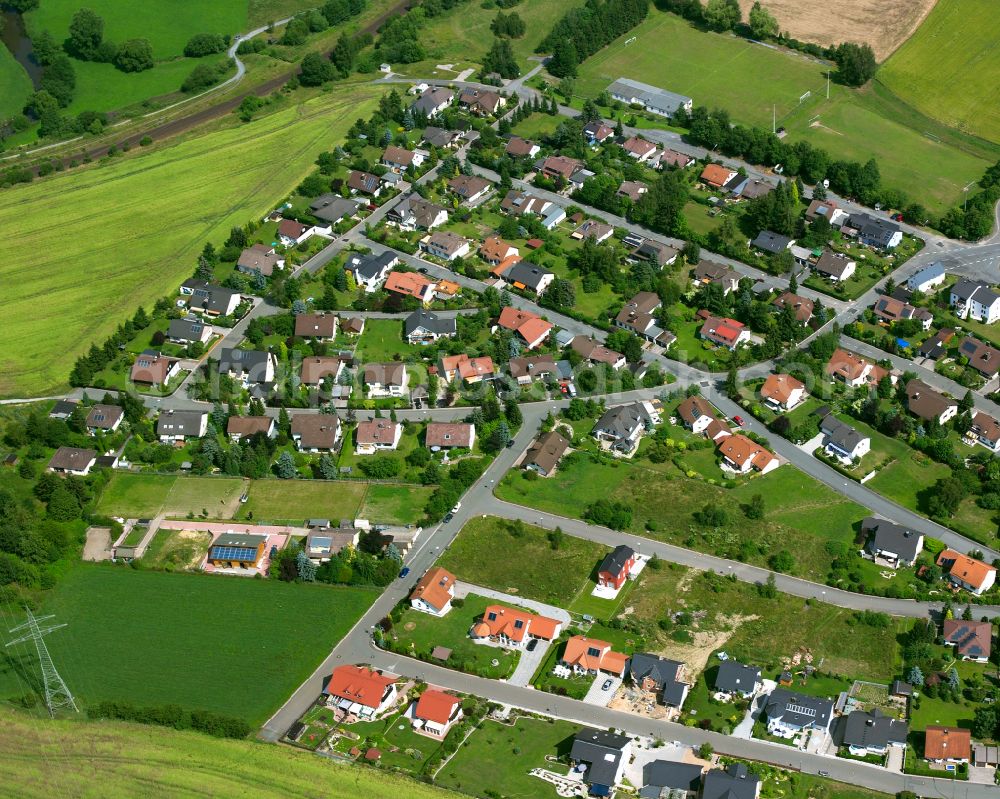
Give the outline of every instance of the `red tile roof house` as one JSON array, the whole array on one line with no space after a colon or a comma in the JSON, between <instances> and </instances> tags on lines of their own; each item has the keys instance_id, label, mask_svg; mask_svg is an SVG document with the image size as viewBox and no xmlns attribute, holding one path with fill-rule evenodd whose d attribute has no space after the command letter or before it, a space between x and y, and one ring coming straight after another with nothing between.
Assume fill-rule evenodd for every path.
<instances>
[{"instance_id":1,"label":"red tile roof house","mask_svg":"<svg viewBox=\"0 0 1000 799\"><path fill-rule=\"evenodd\" d=\"M562 621L530 613L521 609L497 605L490 605L485 608L482 620L474 624L470 632L470 638L475 642L491 641L513 647L520 648L533 638L549 641L556 639L562 628Z\"/></svg>"},{"instance_id":2,"label":"red tile roof house","mask_svg":"<svg viewBox=\"0 0 1000 799\"><path fill-rule=\"evenodd\" d=\"M519 249L497 236L491 236L485 239L479 250L479 254L481 258L491 265L496 266L508 258L519 256Z\"/></svg>"},{"instance_id":3,"label":"red tile roof house","mask_svg":"<svg viewBox=\"0 0 1000 799\"><path fill-rule=\"evenodd\" d=\"M583 131L584 136L592 144L599 144L603 143L614 135L614 129L599 121L593 121L584 126Z\"/></svg>"},{"instance_id":4,"label":"red tile roof house","mask_svg":"<svg viewBox=\"0 0 1000 799\"><path fill-rule=\"evenodd\" d=\"M928 725L925 731L924 758L929 761L936 763L966 763L970 760L971 748L971 733L970 729L953 728L936 725Z\"/></svg>"},{"instance_id":5,"label":"red tile roof house","mask_svg":"<svg viewBox=\"0 0 1000 799\"><path fill-rule=\"evenodd\" d=\"M951 583L978 596L992 588L996 580L997 569L992 566L951 549L945 549L939 554L936 562L946 573Z\"/></svg>"},{"instance_id":6,"label":"red tile roof house","mask_svg":"<svg viewBox=\"0 0 1000 799\"><path fill-rule=\"evenodd\" d=\"M419 581L410 596L411 607L419 611L439 617L446 615L450 610L455 591L455 576L441 567L433 567L427 571Z\"/></svg>"},{"instance_id":7,"label":"red tile roof house","mask_svg":"<svg viewBox=\"0 0 1000 799\"><path fill-rule=\"evenodd\" d=\"M635 564L636 554L629 546L619 545L604 558L598 569L598 584L617 591L624 585Z\"/></svg>"},{"instance_id":8,"label":"red tile roof house","mask_svg":"<svg viewBox=\"0 0 1000 799\"><path fill-rule=\"evenodd\" d=\"M734 319L707 315L699 334L702 338L733 351L750 338L750 332L746 328L744 324Z\"/></svg>"},{"instance_id":9,"label":"red tile roof house","mask_svg":"<svg viewBox=\"0 0 1000 799\"><path fill-rule=\"evenodd\" d=\"M866 384L873 386L877 385L881 379L888 374L887 370L852 352L838 348L831 357L826 366L826 372L835 380L840 380L850 387L856 387Z\"/></svg>"},{"instance_id":10,"label":"red tile roof house","mask_svg":"<svg viewBox=\"0 0 1000 799\"><path fill-rule=\"evenodd\" d=\"M765 474L776 469L780 465L777 457L760 445L740 433L724 437L718 442L717 446L723 458L722 468L741 474L746 474L754 470Z\"/></svg>"},{"instance_id":11,"label":"red tile roof house","mask_svg":"<svg viewBox=\"0 0 1000 799\"><path fill-rule=\"evenodd\" d=\"M540 354L536 356L526 356L511 358L508 363L508 369L511 377L520 385L528 385L538 379L549 379L557 373L557 366L553 356L546 354Z\"/></svg>"},{"instance_id":12,"label":"red tile roof house","mask_svg":"<svg viewBox=\"0 0 1000 799\"><path fill-rule=\"evenodd\" d=\"M787 291L781 294L773 301L773 305L780 309L790 304L797 321L804 325L808 323L813 314L814 306L814 301Z\"/></svg>"},{"instance_id":13,"label":"red tile roof house","mask_svg":"<svg viewBox=\"0 0 1000 799\"><path fill-rule=\"evenodd\" d=\"M300 372L301 383L308 386L317 385L328 379L336 383L344 371L344 363L338 356L305 356L302 361Z\"/></svg>"},{"instance_id":14,"label":"red tile roof house","mask_svg":"<svg viewBox=\"0 0 1000 799\"><path fill-rule=\"evenodd\" d=\"M346 715L368 720L374 719L394 705L398 695L395 679L368 668L350 665L336 667L322 692L327 696L326 705L341 711Z\"/></svg>"},{"instance_id":15,"label":"red tile roof house","mask_svg":"<svg viewBox=\"0 0 1000 799\"><path fill-rule=\"evenodd\" d=\"M52 472L80 476L87 475L96 462L97 454L94 450L69 447L61 447L54 453L47 466L47 470Z\"/></svg>"},{"instance_id":16,"label":"red tile roof house","mask_svg":"<svg viewBox=\"0 0 1000 799\"><path fill-rule=\"evenodd\" d=\"M491 357L485 356L470 358L465 352L458 355L442 357L440 363L441 377L449 384L457 379L473 384L486 380L490 380L496 377L496 370Z\"/></svg>"},{"instance_id":17,"label":"red tile roof house","mask_svg":"<svg viewBox=\"0 0 1000 799\"><path fill-rule=\"evenodd\" d=\"M238 441L245 437L249 437L255 434L262 433L269 438L274 438L276 434L276 424L274 419L267 416L231 416L227 423L227 434L233 441Z\"/></svg>"},{"instance_id":18,"label":"red tile roof house","mask_svg":"<svg viewBox=\"0 0 1000 799\"><path fill-rule=\"evenodd\" d=\"M700 180L713 188L721 188L738 175L738 172L727 167L716 164L708 164L701 173Z\"/></svg>"},{"instance_id":19,"label":"red tile roof house","mask_svg":"<svg viewBox=\"0 0 1000 799\"><path fill-rule=\"evenodd\" d=\"M425 436L425 445L433 450L461 448L473 449L476 436L474 424L461 422L432 422L427 425Z\"/></svg>"},{"instance_id":20,"label":"red tile roof house","mask_svg":"<svg viewBox=\"0 0 1000 799\"><path fill-rule=\"evenodd\" d=\"M641 163L645 161L656 152L656 146L652 143L646 140L633 136L625 141L622 145L622 147L628 155Z\"/></svg>"},{"instance_id":21,"label":"red tile roof house","mask_svg":"<svg viewBox=\"0 0 1000 799\"><path fill-rule=\"evenodd\" d=\"M421 167L427 155L420 150L412 151L394 146L388 146L384 152L381 161L383 165L396 172L402 172L412 165L415 168Z\"/></svg>"},{"instance_id":22,"label":"red tile roof house","mask_svg":"<svg viewBox=\"0 0 1000 799\"><path fill-rule=\"evenodd\" d=\"M342 427L339 419L336 415L328 414L312 414L300 413L292 416L291 423L291 432L292 438L299 450L305 452L334 451L340 442Z\"/></svg>"},{"instance_id":23,"label":"red tile roof house","mask_svg":"<svg viewBox=\"0 0 1000 799\"><path fill-rule=\"evenodd\" d=\"M943 620L942 634L945 645L954 646L956 654L964 660L982 663L988 663L991 652L993 628L989 621L968 621L953 618Z\"/></svg>"},{"instance_id":24,"label":"red tile roof house","mask_svg":"<svg viewBox=\"0 0 1000 799\"><path fill-rule=\"evenodd\" d=\"M406 297L411 297L426 305L433 301L436 283L428 279L418 272L408 272L394 271L389 274L384 285L386 291Z\"/></svg>"},{"instance_id":25,"label":"red tile roof house","mask_svg":"<svg viewBox=\"0 0 1000 799\"><path fill-rule=\"evenodd\" d=\"M403 430L402 424L383 418L377 418L371 420L359 422L355 434L355 454L360 455L371 455L380 450L384 451L397 449Z\"/></svg>"},{"instance_id":26,"label":"red tile roof house","mask_svg":"<svg viewBox=\"0 0 1000 799\"><path fill-rule=\"evenodd\" d=\"M544 159L541 166L541 172L545 175L551 178L561 178L568 180L579 169L584 165L579 160L560 155L558 156L549 156Z\"/></svg>"},{"instance_id":27,"label":"red tile roof house","mask_svg":"<svg viewBox=\"0 0 1000 799\"><path fill-rule=\"evenodd\" d=\"M534 157L540 150L540 146L531 141L517 136L512 136L508 142L505 149L505 153L515 158L529 157Z\"/></svg>"},{"instance_id":28,"label":"red tile roof house","mask_svg":"<svg viewBox=\"0 0 1000 799\"><path fill-rule=\"evenodd\" d=\"M560 664L570 668L577 674L595 674L604 673L620 677L624 675L625 669L629 659L628 655L612 651L610 643L600 640L578 635L569 638L566 643L564 651L560 659Z\"/></svg>"},{"instance_id":29,"label":"red tile roof house","mask_svg":"<svg viewBox=\"0 0 1000 799\"><path fill-rule=\"evenodd\" d=\"M720 421L713 406L705 399L697 394L682 401L677 407L677 413L686 428L697 434L703 433L712 440L731 434L727 425Z\"/></svg>"},{"instance_id":30,"label":"red tile roof house","mask_svg":"<svg viewBox=\"0 0 1000 799\"><path fill-rule=\"evenodd\" d=\"M182 370L178 359L170 358L159 353L140 353L132 366L130 376L131 382L159 387L167 384Z\"/></svg>"},{"instance_id":31,"label":"red tile roof house","mask_svg":"<svg viewBox=\"0 0 1000 799\"><path fill-rule=\"evenodd\" d=\"M363 378L368 398L403 397L407 392L409 377L406 365L400 362L391 362L387 363L374 363L368 364L364 367Z\"/></svg>"},{"instance_id":32,"label":"red tile roof house","mask_svg":"<svg viewBox=\"0 0 1000 799\"><path fill-rule=\"evenodd\" d=\"M761 388L761 397L770 408L780 411L789 411L805 399L806 393L805 384L788 374L770 374L766 379Z\"/></svg>"},{"instance_id":33,"label":"red tile roof house","mask_svg":"<svg viewBox=\"0 0 1000 799\"><path fill-rule=\"evenodd\" d=\"M532 312L519 310L509 306L502 309L497 323L500 327L517 333L525 343L528 350L534 349L542 343L552 330L553 325Z\"/></svg>"},{"instance_id":34,"label":"red tile roof house","mask_svg":"<svg viewBox=\"0 0 1000 799\"><path fill-rule=\"evenodd\" d=\"M336 338L338 323L338 318L335 314L314 313L296 315L295 320L294 336L315 339L321 341L330 341Z\"/></svg>"},{"instance_id":35,"label":"red tile roof house","mask_svg":"<svg viewBox=\"0 0 1000 799\"><path fill-rule=\"evenodd\" d=\"M463 715L460 698L448 693L428 688L412 706L412 728L419 733L442 739L446 736L452 725L459 721Z\"/></svg>"},{"instance_id":36,"label":"red tile roof house","mask_svg":"<svg viewBox=\"0 0 1000 799\"><path fill-rule=\"evenodd\" d=\"M592 364L602 363L610 366L616 370L623 368L626 362L624 355L609 349L591 337L576 336L569 346L586 361Z\"/></svg>"},{"instance_id":37,"label":"red tile roof house","mask_svg":"<svg viewBox=\"0 0 1000 799\"><path fill-rule=\"evenodd\" d=\"M277 233L280 241L287 247L298 245L312 236L316 231L315 227L307 226L295 220L283 219L279 222Z\"/></svg>"},{"instance_id":38,"label":"red tile roof house","mask_svg":"<svg viewBox=\"0 0 1000 799\"><path fill-rule=\"evenodd\" d=\"M382 188L382 184L379 177L369 173L360 171L350 171L347 184L351 194L361 193L375 197L378 197Z\"/></svg>"}]
</instances>

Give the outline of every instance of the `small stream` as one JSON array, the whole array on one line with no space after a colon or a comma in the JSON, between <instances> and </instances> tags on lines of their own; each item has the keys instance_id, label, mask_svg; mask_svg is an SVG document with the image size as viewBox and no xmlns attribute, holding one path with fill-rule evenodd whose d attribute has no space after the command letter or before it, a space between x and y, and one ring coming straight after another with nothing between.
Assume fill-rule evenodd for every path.
<instances>
[{"instance_id":1,"label":"small stream","mask_svg":"<svg viewBox=\"0 0 1000 799\"><path fill-rule=\"evenodd\" d=\"M36 63L32 55L32 44L27 35L22 16L16 12L5 8L0 11L0 16L4 20L3 30L0 34L3 44L13 55L17 62L21 64L31 80L35 88L39 88L42 70L41 66Z\"/></svg>"}]
</instances>

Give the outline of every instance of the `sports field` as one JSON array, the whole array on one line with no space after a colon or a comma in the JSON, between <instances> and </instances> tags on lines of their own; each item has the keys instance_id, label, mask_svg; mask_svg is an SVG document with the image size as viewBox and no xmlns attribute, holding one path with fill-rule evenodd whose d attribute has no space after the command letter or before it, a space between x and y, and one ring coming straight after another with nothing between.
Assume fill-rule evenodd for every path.
<instances>
[{"instance_id":1,"label":"sports field","mask_svg":"<svg viewBox=\"0 0 1000 799\"><path fill-rule=\"evenodd\" d=\"M997 88L1000 82L1000 11L995 0L939 0L935 8L916 32L879 70L877 78L903 99L924 113L947 124L1000 143L1000 106L997 102Z\"/></svg>"},{"instance_id":2,"label":"sports field","mask_svg":"<svg viewBox=\"0 0 1000 799\"><path fill-rule=\"evenodd\" d=\"M0 326L0 352L5 353L5 367L0 373L0 396L38 396L63 389L74 360L94 342L99 342L141 303L148 308L192 273L197 255L206 240L219 245L231 227L263 213L281 199L311 170L316 154L333 146L355 119L368 115L380 90L369 87L347 87L251 123L197 137L148 153L4 191L0 197L0 237L17 244L0 264L0 281L4 286L5 323Z\"/></svg>"},{"instance_id":3,"label":"sports field","mask_svg":"<svg viewBox=\"0 0 1000 799\"><path fill-rule=\"evenodd\" d=\"M117 699L142 704L177 704L190 709L203 709L242 718L254 725L262 723L313 670L377 597L378 589L298 584L212 575L153 572L106 565L77 564L41 601L41 610L69 626L47 637L48 647L65 681L82 704ZM17 646L10 659L0 654L0 698L24 696L38 668L34 647ZM0 606L5 627L15 626L10 605ZM308 629L300 626L308 618Z\"/></svg>"},{"instance_id":4,"label":"sports field","mask_svg":"<svg viewBox=\"0 0 1000 799\"><path fill-rule=\"evenodd\" d=\"M346 766L295 748L248 741L222 740L191 732L180 732L168 728L112 722L92 722L81 719L41 720L5 707L0 712L0 781L6 786L16 786L16 795L25 799L49 799L54 796L98 796L116 799L143 796L202 796L229 799L251 796L261 799L288 799L292 797L393 797L397 799L447 799L458 794L378 769Z\"/></svg>"}]
</instances>

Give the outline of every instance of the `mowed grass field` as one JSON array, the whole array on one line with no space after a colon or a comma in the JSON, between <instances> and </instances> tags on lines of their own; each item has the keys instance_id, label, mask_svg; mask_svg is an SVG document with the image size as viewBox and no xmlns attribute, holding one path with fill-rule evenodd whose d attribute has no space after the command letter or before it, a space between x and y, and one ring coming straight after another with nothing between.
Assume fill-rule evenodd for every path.
<instances>
[{"instance_id":1,"label":"mowed grass field","mask_svg":"<svg viewBox=\"0 0 1000 799\"><path fill-rule=\"evenodd\" d=\"M32 84L30 78L11 53L4 45L0 44L0 119L4 119L16 114L20 114L26 99L32 91Z\"/></svg>"},{"instance_id":2,"label":"mowed grass field","mask_svg":"<svg viewBox=\"0 0 1000 799\"><path fill-rule=\"evenodd\" d=\"M240 497L244 482L238 478L187 477L166 475L136 474L116 472L101 494L95 510L100 514L139 518L150 518L161 513L174 515L199 514L205 509L211 518L229 518L232 514L227 510Z\"/></svg>"},{"instance_id":3,"label":"mowed grass field","mask_svg":"<svg viewBox=\"0 0 1000 799\"><path fill-rule=\"evenodd\" d=\"M648 19L631 33L617 40L581 65L576 93L592 98L619 77L629 77L692 97L696 105L728 110L734 121L770 129L774 106L778 125L784 126L793 139L803 138L828 150L833 157L863 161L876 157L885 184L902 190L937 214L960 201L963 186L980 176L999 155L988 144L966 140L892 97L879 96L878 87L858 91L833 84L826 99L827 65L792 52L751 43L736 36L699 31L677 16L652 10ZM799 102L807 90L812 95ZM636 41L625 44L634 35Z\"/></svg>"},{"instance_id":4,"label":"mowed grass field","mask_svg":"<svg viewBox=\"0 0 1000 799\"><path fill-rule=\"evenodd\" d=\"M312 169L316 154L335 145L355 119L368 115L380 91L367 87L344 87L335 92L246 125L202 135L156 151L4 191L0 197L0 236L16 244L0 266L0 281L4 286L4 324L0 326L0 350L5 356L5 368L0 371L0 396L38 396L64 389L75 358L100 341L141 304L149 308L157 298L173 293L180 282L192 274L197 256L206 240L220 246L231 227L263 214L290 191Z\"/></svg>"},{"instance_id":5,"label":"mowed grass field","mask_svg":"<svg viewBox=\"0 0 1000 799\"><path fill-rule=\"evenodd\" d=\"M378 589L297 584L211 575L145 571L102 565L78 564L41 600L41 611L69 625L48 637L47 644L64 680L82 705L117 699L142 704L173 704L238 716L255 725L261 723L302 683L377 597ZM33 647L18 646L0 656L0 696L5 698L25 695L25 681L37 681L37 659ZM308 618L308 632L300 625Z\"/></svg>"},{"instance_id":6,"label":"mowed grass field","mask_svg":"<svg viewBox=\"0 0 1000 799\"><path fill-rule=\"evenodd\" d=\"M1000 106L997 102L997 87L1000 81L1000 11L995 0L938 0L937 5L911 38L880 68L877 78L900 97L927 115L959 129L1000 143Z\"/></svg>"},{"instance_id":7,"label":"mowed grass field","mask_svg":"<svg viewBox=\"0 0 1000 799\"><path fill-rule=\"evenodd\" d=\"M291 797L393 797L397 799L446 799L461 795L405 777L371 768L345 766L295 748L248 741L222 740L191 732L181 732L161 727L68 719L54 721L34 718L5 707L0 712L0 780L24 799L49 799L53 796L98 796L116 799L143 796L208 796L224 799L251 796L263 799L287 799Z\"/></svg>"}]
</instances>

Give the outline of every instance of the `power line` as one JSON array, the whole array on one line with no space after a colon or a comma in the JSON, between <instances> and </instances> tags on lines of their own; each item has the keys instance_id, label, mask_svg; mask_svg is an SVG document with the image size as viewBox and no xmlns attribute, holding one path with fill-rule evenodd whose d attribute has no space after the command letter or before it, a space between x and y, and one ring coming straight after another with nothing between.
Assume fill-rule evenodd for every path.
<instances>
[{"instance_id":1,"label":"power line","mask_svg":"<svg viewBox=\"0 0 1000 799\"><path fill-rule=\"evenodd\" d=\"M48 625L42 628L38 623L54 618L54 614L36 618L30 609L26 609L27 622L11 629L11 633L26 631L25 635L7 643L8 647L30 640L34 642L39 660L44 688L45 700L50 716L55 716L56 709L69 708L78 713L79 709L73 696L55 667L44 640L44 636L56 630L68 626L64 623Z\"/></svg>"}]
</instances>

